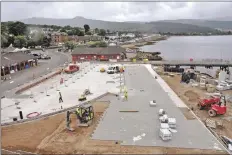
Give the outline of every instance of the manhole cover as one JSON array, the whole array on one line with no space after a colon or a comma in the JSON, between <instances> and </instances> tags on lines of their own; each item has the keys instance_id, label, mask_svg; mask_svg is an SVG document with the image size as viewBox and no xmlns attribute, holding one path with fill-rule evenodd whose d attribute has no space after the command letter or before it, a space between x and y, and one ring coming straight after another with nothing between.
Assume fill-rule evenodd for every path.
<instances>
[{"instance_id":1,"label":"manhole cover","mask_svg":"<svg viewBox=\"0 0 232 155\"><path fill-rule=\"evenodd\" d=\"M111 83L115 83L115 81L106 81L106 84Z\"/></svg>"},{"instance_id":2,"label":"manhole cover","mask_svg":"<svg viewBox=\"0 0 232 155\"><path fill-rule=\"evenodd\" d=\"M30 113L25 117L30 118L36 117L40 115L40 113L36 112L31 112L33 113Z\"/></svg>"}]
</instances>

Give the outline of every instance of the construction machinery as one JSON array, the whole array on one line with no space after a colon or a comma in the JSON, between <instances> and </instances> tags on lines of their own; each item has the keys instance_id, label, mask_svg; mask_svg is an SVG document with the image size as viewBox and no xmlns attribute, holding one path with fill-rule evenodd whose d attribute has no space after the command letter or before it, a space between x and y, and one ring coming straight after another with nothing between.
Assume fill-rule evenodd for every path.
<instances>
[{"instance_id":1,"label":"construction machinery","mask_svg":"<svg viewBox=\"0 0 232 155\"><path fill-rule=\"evenodd\" d=\"M80 101L84 101L88 99L86 97L83 93L79 98L78 100Z\"/></svg>"},{"instance_id":2,"label":"construction machinery","mask_svg":"<svg viewBox=\"0 0 232 155\"><path fill-rule=\"evenodd\" d=\"M85 104L79 106L75 109L67 111L66 120L66 128L70 131L74 131L74 129L70 127L71 121L70 115L73 114L75 114L77 118L77 119L79 122L77 124L78 127L87 127L91 125L93 121L94 115L94 111L93 106L89 103Z\"/></svg>"},{"instance_id":3,"label":"construction machinery","mask_svg":"<svg viewBox=\"0 0 232 155\"><path fill-rule=\"evenodd\" d=\"M103 69L102 67L100 70L101 73L104 73L105 71L104 67Z\"/></svg>"},{"instance_id":4,"label":"construction machinery","mask_svg":"<svg viewBox=\"0 0 232 155\"><path fill-rule=\"evenodd\" d=\"M220 101L220 97L218 96L213 95L209 95L206 97L202 98L198 100L198 103L197 105L201 111L202 110L205 108L207 108L211 107L211 105L219 102Z\"/></svg>"},{"instance_id":5,"label":"construction machinery","mask_svg":"<svg viewBox=\"0 0 232 155\"><path fill-rule=\"evenodd\" d=\"M226 101L225 96L221 95L220 96L216 96L210 95L208 98L200 99L198 103L198 106L200 110L205 109L209 109L208 112L209 116L213 117L217 115L221 115L225 114L227 109L226 105Z\"/></svg>"},{"instance_id":6,"label":"construction machinery","mask_svg":"<svg viewBox=\"0 0 232 155\"><path fill-rule=\"evenodd\" d=\"M89 89L85 89L83 93L83 95L91 95L92 94Z\"/></svg>"},{"instance_id":7,"label":"construction machinery","mask_svg":"<svg viewBox=\"0 0 232 155\"><path fill-rule=\"evenodd\" d=\"M226 113L227 109L225 96L220 96L220 98L219 102L215 103L217 104L213 104L212 103L211 108L208 112L209 116L211 117L215 117L217 115L222 115Z\"/></svg>"}]
</instances>

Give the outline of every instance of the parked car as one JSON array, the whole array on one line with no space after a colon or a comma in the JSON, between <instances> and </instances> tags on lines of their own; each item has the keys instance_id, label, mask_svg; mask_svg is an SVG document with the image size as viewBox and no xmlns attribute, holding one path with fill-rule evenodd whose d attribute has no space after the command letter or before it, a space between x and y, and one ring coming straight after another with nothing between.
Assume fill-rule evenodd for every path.
<instances>
[{"instance_id":1,"label":"parked car","mask_svg":"<svg viewBox=\"0 0 232 155\"><path fill-rule=\"evenodd\" d=\"M43 54L45 55L41 55L41 59L47 60L52 58L51 57L47 55Z\"/></svg>"},{"instance_id":2,"label":"parked car","mask_svg":"<svg viewBox=\"0 0 232 155\"><path fill-rule=\"evenodd\" d=\"M41 59L41 54L31 54L38 59Z\"/></svg>"}]
</instances>

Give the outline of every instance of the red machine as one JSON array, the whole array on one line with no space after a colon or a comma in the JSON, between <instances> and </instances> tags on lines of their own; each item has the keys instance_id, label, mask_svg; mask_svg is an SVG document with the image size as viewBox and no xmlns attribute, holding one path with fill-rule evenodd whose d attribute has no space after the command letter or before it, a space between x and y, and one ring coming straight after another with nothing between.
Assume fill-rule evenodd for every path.
<instances>
[{"instance_id":1,"label":"red machine","mask_svg":"<svg viewBox=\"0 0 232 155\"><path fill-rule=\"evenodd\" d=\"M221 115L225 114L227 109L226 105L226 101L225 96L209 96L208 98L200 99L198 103L198 106L200 110L204 109L205 108L210 108L208 112L209 116L213 117L217 115Z\"/></svg>"},{"instance_id":2,"label":"red machine","mask_svg":"<svg viewBox=\"0 0 232 155\"><path fill-rule=\"evenodd\" d=\"M64 72L67 73L73 73L79 70L79 66L76 64L69 64L67 68L64 69Z\"/></svg>"},{"instance_id":3,"label":"red machine","mask_svg":"<svg viewBox=\"0 0 232 155\"><path fill-rule=\"evenodd\" d=\"M205 97L207 98L199 99L198 104L199 109L202 110L202 109L210 107L211 105L219 102L220 101L220 97L211 95L209 96Z\"/></svg>"},{"instance_id":4,"label":"red machine","mask_svg":"<svg viewBox=\"0 0 232 155\"><path fill-rule=\"evenodd\" d=\"M211 109L208 111L209 116L213 117L217 115L222 115L226 113L227 109L225 96L221 96L220 99L219 103L211 105Z\"/></svg>"}]
</instances>

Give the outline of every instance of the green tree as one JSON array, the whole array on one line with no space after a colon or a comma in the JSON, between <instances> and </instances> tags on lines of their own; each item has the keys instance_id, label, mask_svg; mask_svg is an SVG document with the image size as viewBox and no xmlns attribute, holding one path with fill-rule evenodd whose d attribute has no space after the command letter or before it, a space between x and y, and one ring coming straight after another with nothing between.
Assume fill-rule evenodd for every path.
<instances>
[{"instance_id":1,"label":"green tree","mask_svg":"<svg viewBox=\"0 0 232 155\"><path fill-rule=\"evenodd\" d=\"M88 32L89 32L90 28L89 25L86 24L84 25L85 33Z\"/></svg>"},{"instance_id":2,"label":"green tree","mask_svg":"<svg viewBox=\"0 0 232 155\"><path fill-rule=\"evenodd\" d=\"M36 42L30 39L27 41L27 47L35 47L36 46Z\"/></svg>"},{"instance_id":3,"label":"green tree","mask_svg":"<svg viewBox=\"0 0 232 155\"><path fill-rule=\"evenodd\" d=\"M81 33L80 28L76 27L74 28L73 28L72 32L73 30L73 35L79 35L80 31Z\"/></svg>"},{"instance_id":4,"label":"green tree","mask_svg":"<svg viewBox=\"0 0 232 155\"><path fill-rule=\"evenodd\" d=\"M27 46L27 41L25 37L26 36L16 36L14 42L14 46L17 47L21 48Z\"/></svg>"},{"instance_id":5,"label":"green tree","mask_svg":"<svg viewBox=\"0 0 232 155\"><path fill-rule=\"evenodd\" d=\"M48 36L44 36L42 41L42 45L46 47L49 47L51 42L51 38Z\"/></svg>"},{"instance_id":6,"label":"green tree","mask_svg":"<svg viewBox=\"0 0 232 155\"><path fill-rule=\"evenodd\" d=\"M68 25L63 27L65 30L71 30L72 29L71 26Z\"/></svg>"},{"instance_id":7,"label":"green tree","mask_svg":"<svg viewBox=\"0 0 232 155\"><path fill-rule=\"evenodd\" d=\"M87 34L85 35L91 35L93 34L89 31L85 33Z\"/></svg>"},{"instance_id":8,"label":"green tree","mask_svg":"<svg viewBox=\"0 0 232 155\"><path fill-rule=\"evenodd\" d=\"M100 29L99 32L99 34L97 35L104 36L106 35L106 31L104 29Z\"/></svg>"},{"instance_id":9,"label":"green tree","mask_svg":"<svg viewBox=\"0 0 232 155\"><path fill-rule=\"evenodd\" d=\"M78 35L79 36L84 36L84 32L82 31L80 31Z\"/></svg>"},{"instance_id":10,"label":"green tree","mask_svg":"<svg viewBox=\"0 0 232 155\"><path fill-rule=\"evenodd\" d=\"M67 30L67 34L70 36L74 35L74 31L73 30L69 30L68 32Z\"/></svg>"},{"instance_id":11,"label":"green tree","mask_svg":"<svg viewBox=\"0 0 232 155\"><path fill-rule=\"evenodd\" d=\"M1 23L1 34L6 35L8 34L8 29L6 23Z\"/></svg>"},{"instance_id":12,"label":"green tree","mask_svg":"<svg viewBox=\"0 0 232 155\"><path fill-rule=\"evenodd\" d=\"M3 35L1 35L1 46L3 47L7 47L8 43L8 39L7 36Z\"/></svg>"},{"instance_id":13,"label":"green tree","mask_svg":"<svg viewBox=\"0 0 232 155\"><path fill-rule=\"evenodd\" d=\"M110 33L110 31L111 30L107 29L107 33Z\"/></svg>"},{"instance_id":14,"label":"green tree","mask_svg":"<svg viewBox=\"0 0 232 155\"><path fill-rule=\"evenodd\" d=\"M72 51L75 47L75 46L74 42L70 41L66 41L68 42L65 42L65 46L66 48L71 50Z\"/></svg>"},{"instance_id":15,"label":"green tree","mask_svg":"<svg viewBox=\"0 0 232 155\"><path fill-rule=\"evenodd\" d=\"M23 23L18 21L16 22L8 22L8 28L9 34L12 34L16 36L20 35L24 35L26 33L27 29L27 26Z\"/></svg>"},{"instance_id":16,"label":"green tree","mask_svg":"<svg viewBox=\"0 0 232 155\"><path fill-rule=\"evenodd\" d=\"M9 44L14 44L15 37L13 35L9 35L8 38L8 44L7 42L8 45L7 46L11 45Z\"/></svg>"},{"instance_id":17,"label":"green tree","mask_svg":"<svg viewBox=\"0 0 232 155\"><path fill-rule=\"evenodd\" d=\"M94 31L97 35L99 33L99 29L97 28L95 28Z\"/></svg>"},{"instance_id":18,"label":"green tree","mask_svg":"<svg viewBox=\"0 0 232 155\"><path fill-rule=\"evenodd\" d=\"M40 31L40 32L33 33L32 38L33 41L35 41L36 45L42 45L43 43L44 34Z\"/></svg>"},{"instance_id":19,"label":"green tree","mask_svg":"<svg viewBox=\"0 0 232 155\"><path fill-rule=\"evenodd\" d=\"M65 32L66 34L66 30L67 29L63 28L59 31L61 32Z\"/></svg>"},{"instance_id":20,"label":"green tree","mask_svg":"<svg viewBox=\"0 0 232 155\"><path fill-rule=\"evenodd\" d=\"M107 47L107 43L103 42L101 42L97 44L99 45L97 46L102 47Z\"/></svg>"}]
</instances>

